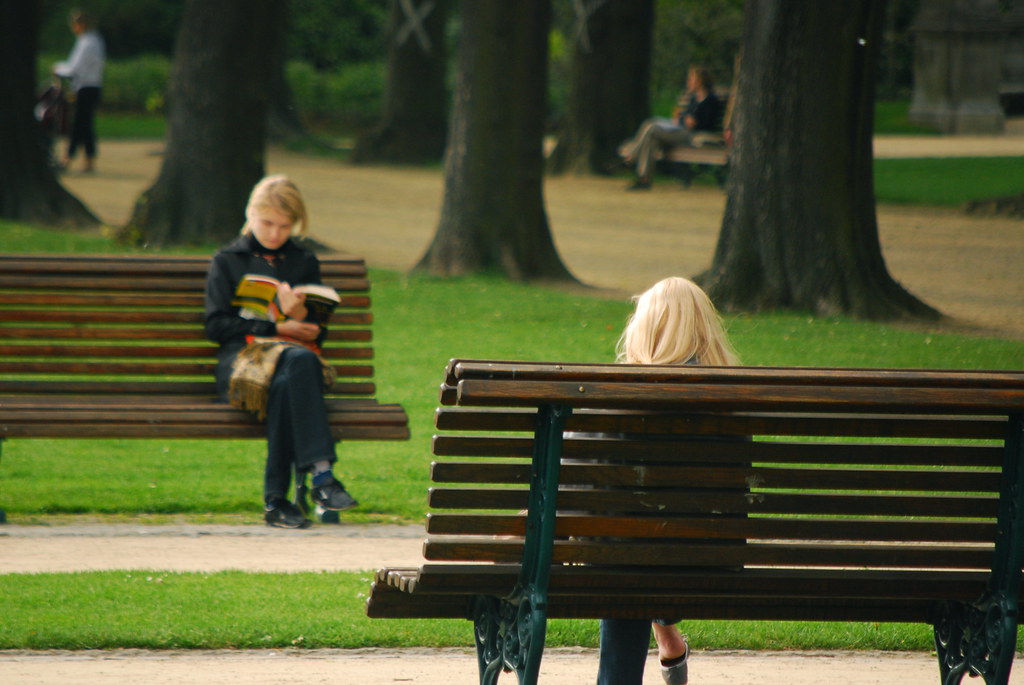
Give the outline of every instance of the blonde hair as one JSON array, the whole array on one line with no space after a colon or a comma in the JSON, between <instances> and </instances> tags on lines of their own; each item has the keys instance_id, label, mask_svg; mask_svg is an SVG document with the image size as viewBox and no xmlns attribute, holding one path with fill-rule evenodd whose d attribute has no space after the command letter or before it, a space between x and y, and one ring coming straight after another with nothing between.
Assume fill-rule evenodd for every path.
<instances>
[{"instance_id":1,"label":"blonde hair","mask_svg":"<svg viewBox=\"0 0 1024 685\"><path fill-rule=\"evenodd\" d=\"M728 340L719 314L704 291L690 280L679 277L669 277L657 283L641 295L634 297L636 305L617 344L617 358L618 362L648 364L676 364L695 363L714 366L732 365L740 363L738 357Z\"/></svg>"},{"instance_id":2,"label":"blonde hair","mask_svg":"<svg viewBox=\"0 0 1024 685\"><path fill-rule=\"evenodd\" d=\"M264 178L255 185L250 195L245 212L246 216L246 221L241 231L242 234L249 234L252 229L251 225L259 211L266 209L278 210L292 221L292 235L304 235L308 228L308 217L306 207L302 196L297 186L285 175L272 175Z\"/></svg>"}]
</instances>

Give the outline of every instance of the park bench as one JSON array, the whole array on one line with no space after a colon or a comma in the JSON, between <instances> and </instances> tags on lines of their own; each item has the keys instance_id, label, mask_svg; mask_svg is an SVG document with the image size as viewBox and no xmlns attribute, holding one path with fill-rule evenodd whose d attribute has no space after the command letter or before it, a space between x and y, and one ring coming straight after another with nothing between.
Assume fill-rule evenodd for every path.
<instances>
[{"instance_id":1,"label":"park bench","mask_svg":"<svg viewBox=\"0 0 1024 685\"><path fill-rule=\"evenodd\" d=\"M719 186L724 186L728 174L729 158L729 150L724 141L718 142L711 142L700 147L680 146L671 147L664 151L657 163L659 170L678 177L685 187L689 187L694 179L701 173L710 173L714 178Z\"/></svg>"},{"instance_id":2,"label":"park bench","mask_svg":"<svg viewBox=\"0 0 1024 685\"><path fill-rule=\"evenodd\" d=\"M207 341L204 330L204 285L210 257L127 255L6 255L0 255L0 447L6 438L263 438L265 429L252 415L218 401L213 375L218 347ZM357 258L322 258L322 280L337 289L343 300L331 318L331 329L322 354L336 367L338 380L327 396L331 429L338 440L401 440L409 438L407 415L400 405L380 403L374 396L369 285L365 263ZM296 489L300 506L308 510L303 478Z\"/></svg>"},{"instance_id":3,"label":"park bench","mask_svg":"<svg viewBox=\"0 0 1024 685\"><path fill-rule=\"evenodd\" d=\"M493 683L503 670L515 670L521 683L536 683L548 618L640 618L916 622L933 625L942 682L950 685L966 674L981 674L989 685L1007 683L1016 643L1024 517L1024 445L1024 372L602 365L453 360L447 368L436 425L423 565L378 570L367 603L368 616L473 619L482 682Z\"/></svg>"}]
</instances>

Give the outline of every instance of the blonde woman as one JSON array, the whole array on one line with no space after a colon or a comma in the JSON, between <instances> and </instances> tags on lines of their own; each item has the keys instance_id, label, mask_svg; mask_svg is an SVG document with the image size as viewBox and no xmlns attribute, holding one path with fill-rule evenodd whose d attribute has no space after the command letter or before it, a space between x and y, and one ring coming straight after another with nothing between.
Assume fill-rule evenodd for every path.
<instances>
[{"instance_id":1,"label":"blonde woman","mask_svg":"<svg viewBox=\"0 0 1024 685\"><path fill-rule=\"evenodd\" d=\"M693 282L681 277L670 277L659 282L635 299L636 305L617 344L617 360L622 363L645 364L686 364L716 366L739 364L739 360L727 337L719 315L707 295ZM657 643L663 678L668 685L686 685L688 677L689 644L672 622L623 619L604 619L601 623L600 654L598 685L641 685L652 628Z\"/></svg>"},{"instance_id":2,"label":"blonde woman","mask_svg":"<svg viewBox=\"0 0 1024 685\"><path fill-rule=\"evenodd\" d=\"M307 528L311 523L287 497L293 471L312 474L312 498L325 509L341 511L358 505L334 475L331 467L337 460L334 440L330 430L323 395L325 376L323 360L312 349L326 337L327 330L308 320L303 294L292 290L293 285L321 283L319 260L312 252L291 239L306 232L308 224L306 207L298 187L284 175L266 177L252 189L241 236L215 254L208 273L205 297L205 327L208 339L220 345L216 375L218 391L225 400L232 401L240 369L245 368L258 375L261 368L268 369L254 383L262 388L266 419L268 449L264 479L265 520L268 525L287 528ZM282 320L251 318L233 300L238 284L246 274L269 276L282 282L276 294Z\"/></svg>"}]
</instances>

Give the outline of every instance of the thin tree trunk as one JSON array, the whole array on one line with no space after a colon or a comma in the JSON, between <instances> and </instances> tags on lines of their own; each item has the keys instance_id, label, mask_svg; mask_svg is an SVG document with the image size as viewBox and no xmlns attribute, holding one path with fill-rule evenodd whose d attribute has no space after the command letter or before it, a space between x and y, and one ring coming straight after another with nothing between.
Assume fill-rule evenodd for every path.
<instances>
[{"instance_id":1,"label":"thin tree trunk","mask_svg":"<svg viewBox=\"0 0 1024 685\"><path fill-rule=\"evenodd\" d=\"M575 25L573 33L569 94L565 123L550 161L550 169L555 172L608 173L620 162L617 150L620 144L632 136L639 125L650 113L649 90L654 9L654 0L586 0L575 5Z\"/></svg>"},{"instance_id":2,"label":"thin tree trunk","mask_svg":"<svg viewBox=\"0 0 1024 685\"><path fill-rule=\"evenodd\" d=\"M445 169L445 192L438 230L418 268L441 276L493 271L517 280L573 280L555 250L543 202L543 163L542 144L546 107L547 39L551 10L549 0L526 0L512 4L501 0L477 0L463 4L456 91Z\"/></svg>"},{"instance_id":3,"label":"thin tree trunk","mask_svg":"<svg viewBox=\"0 0 1024 685\"><path fill-rule=\"evenodd\" d=\"M0 218L44 225L78 228L96 227L100 222L82 203L59 183L50 162L51 146L55 143L44 136L33 114L36 97L36 65L42 2L38 0L7 0L0 3L0 85L0 170Z\"/></svg>"},{"instance_id":4,"label":"thin tree trunk","mask_svg":"<svg viewBox=\"0 0 1024 685\"><path fill-rule=\"evenodd\" d=\"M450 0L392 0L389 19L387 76L382 119L375 127L357 139L351 158L354 163L390 162L395 163L414 163L433 162L441 159L445 148L447 120L447 98L445 80L448 58L445 31Z\"/></svg>"},{"instance_id":5,"label":"thin tree trunk","mask_svg":"<svg viewBox=\"0 0 1024 685\"><path fill-rule=\"evenodd\" d=\"M846 3L823 3L816 0L761 0L746 5L743 66L739 78L739 104L734 113L736 130L725 214L713 264L700 280L718 305L726 310L796 309L823 315L846 314L869 319L934 318L939 314L910 294L891 278L882 256L876 217L872 170L873 103L877 53L881 40L884 0L858 0Z\"/></svg>"}]
</instances>

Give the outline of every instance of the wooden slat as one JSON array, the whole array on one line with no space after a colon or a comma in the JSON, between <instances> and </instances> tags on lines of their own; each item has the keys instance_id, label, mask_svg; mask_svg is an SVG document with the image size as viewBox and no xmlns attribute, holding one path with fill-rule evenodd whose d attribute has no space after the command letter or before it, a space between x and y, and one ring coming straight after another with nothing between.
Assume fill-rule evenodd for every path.
<instances>
[{"instance_id":1,"label":"wooden slat","mask_svg":"<svg viewBox=\"0 0 1024 685\"><path fill-rule=\"evenodd\" d=\"M803 567L942 569L991 569L992 550L950 545L842 544L788 543L706 544L690 541L661 545L643 543L572 540L554 542L553 563L574 564L702 567L782 566ZM502 540L483 537L473 540L466 536L452 537L433 536L424 543L424 558L430 561L485 561L501 563L517 562L522 556L522 543L516 540Z\"/></svg>"},{"instance_id":2,"label":"wooden slat","mask_svg":"<svg viewBox=\"0 0 1024 685\"><path fill-rule=\"evenodd\" d=\"M626 488L743 489L754 486L759 489L800 490L952 492L998 492L1002 476L997 472L953 470L878 470L835 468L826 469L734 466L720 465L709 467L651 465L638 468L633 465L598 464L590 465L570 463L561 465L559 480L561 485ZM530 465L526 463L434 462L431 466L431 477L434 482L449 483L484 483L513 484L530 482Z\"/></svg>"},{"instance_id":3,"label":"wooden slat","mask_svg":"<svg viewBox=\"0 0 1024 685\"><path fill-rule=\"evenodd\" d=\"M1024 388L976 387L930 389L917 387L893 387L880 394L875 387L846 386L810 387L802 385L745 386L737 384L671 384L590 382L586 383L538 381L520 385L511 393L505 382L465 379L458 384L458 402L465 406L516 406L544 404L557 404L575 407L593 407L677 408L699 407L703 410L769 411L783 409L808 412L933 413L995 413L1024 410Z\"/></svg>"},{"instance_id":4,"label":"wooden slat","mask_svg":"<svg viewBox=\"0 0 1024 685\"><path fill-rule=\"evenodd\" d=\"M978 519L995 518L997 510L997 500L994 496L932 495L920 496L898 495L783 493L762 492L752 496L745 493L708 491L704 493L688 493L686 497L667 491L642 491L637 493L595 490L563 490L558 495L558 507L573 511L611 511L629 513L655 513L698 514L708 511L717 511L726 514L848 516L870 516L882 511L901 517L926 516L942 516ZM519 511L527 506L527 489L498 488L432 487L427 494L431 508L442 509L496 510L505 509Z\"/></svg>"},{"instance_id":5,"label":"wooden slat","mask_svg":"<svg viewBox=\"0 0 1024 685\"><path fill-rule=\"evenodd\" d=\"M989 543L996 538L995 522L935 521L901 521L845 518L839 519L717 517L670 518L653 516L649 517L569 514L559 515L554 534L559 537L599 537L659 541L690 538L732 540L766 540L789 539L842 541L847 540L899 542L956 542ZM428 518L427 532L433 535L458 535L523 536L525 532L525 516L482 514L451 514L435 513Z\"/></svg>"},{"instance_id":6,"label":"wooden slat","mask_svg":"<svg viewBox=\"0 0 1024 685\"><path fill-rule=\"evenodd\" d=\"M791 436L917 438L982 439L1004 440L1006 433L1006 416L909 416L905 415L790 413L757 412L751 413L647 412L583 409L574 410L565 423L568 431L644 434L731 436L768 435ZM436 415L437 428L448 430L533 430L536 420L536 409L494 409L441 408Z\"/></svg>"},{"instance_id":7,"label":"wooden slat","mask_svg":"<svg viewBox=\"0 0 1024 685\"><path fill-rule=\"evenodd\" d=\"M613 378L616 382L745 384L750 385L816 385L822 387L849 385L869 387L943 387L947 388L994 387L1024 390L1024 371L896 369L862 369L813 367L759 367L741 366L717 367L668 365L552 363L463 360L451 360L446 371L446 384L455 385L461 380L473 378L491 380L596 382Z\"/></svg>"}]
</instances>

